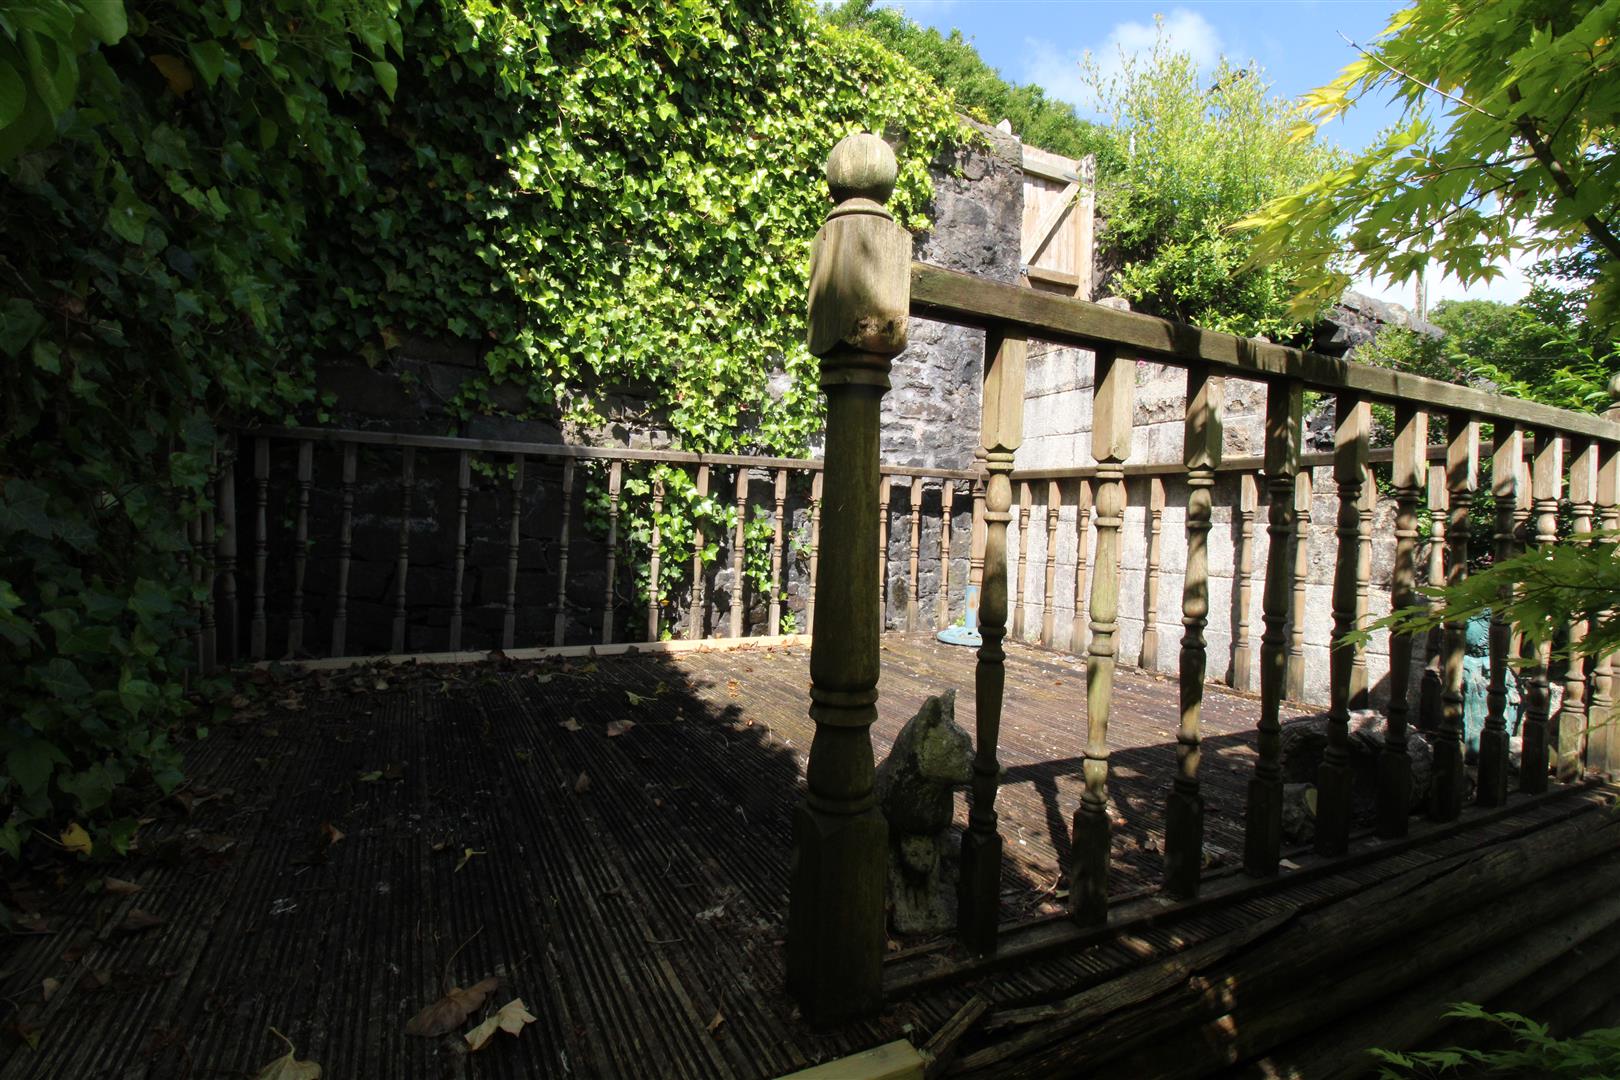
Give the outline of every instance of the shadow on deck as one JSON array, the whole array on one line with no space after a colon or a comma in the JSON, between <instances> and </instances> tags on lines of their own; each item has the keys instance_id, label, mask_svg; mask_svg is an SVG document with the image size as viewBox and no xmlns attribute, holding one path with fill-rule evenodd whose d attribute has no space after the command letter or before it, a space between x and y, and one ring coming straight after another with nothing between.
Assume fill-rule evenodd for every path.
<instances>
[{"instance_id":1,"label":"shadow on deck","mask_svg":"<svg viewBox=\"0 0 1620 1080\"><path fill-rule=\"evenodd\" d=\"M333 1077L771 1077L903 1036L920 1044L977 989L1000 1002L1043 1001L1280 909L1244 878L1216 870L1210 914L1171 932L1156 928L1163 800L1174 766L1175 682L1129 670L1118 675L1110 788L1118 808L1112 888L1128 931L1003 975L966 971L948 942L896 942L889 983L901 993L880 1018L816 1035L781 991L791 809L799 798L811 724L806 714L808 649L758 650L248 676L236 718L196 747L185 797L165 803L141 835L141 853L110 873L142 885L137 896L109 895L96 877L30 886L46 932L12 938L5 972L14 1030L37 1035L37 1050L15 1042L0 1077L206 1077L247 1075L283 1052L272 1026ZM1078 660L1013 648L1001 745L1007 776L1001 797L1005 918L1026 921L1030 939L1070 926L1060 913L1069 818L1078 802L1085 673ZM1218 864L1239 861L1254 708L1245 696L1212 691L1204 709L1208 846ZM973 652L894 635L885 640L878 756L927 694L957 687L959 721L971 731ZM404 1036L404 1023L452 984L466 986L494 974L507 982L492 1004L521 996L538 1022L470 1057L458 1035L435 1040ZM1341 873L1357 889L1389 868ZM137 930L128 917L137 908L163 922ZM1297 890L1333 890L1331 875ZM1408 851L1397 871L1429 857ZM61 985L41 1002L44 979Z\"/></svg>"}]
</instances>

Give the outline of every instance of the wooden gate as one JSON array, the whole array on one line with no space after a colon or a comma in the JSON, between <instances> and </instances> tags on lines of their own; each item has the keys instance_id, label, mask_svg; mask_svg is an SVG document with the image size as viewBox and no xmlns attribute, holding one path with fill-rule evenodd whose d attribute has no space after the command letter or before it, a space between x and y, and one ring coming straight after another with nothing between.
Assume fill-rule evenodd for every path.
<instances>
[{"instance_id":1,"label":"wooden gate","mask_svg":"<svg viewBox=\"0 0 1620 1080\"><path fill-rule=\"evenodd\" d=\"M1092 156L1077 160L1027 146L1023 147L1023 204L1021 259L1029 286L1087 300L1092 299L1095 192L1095 160Z\"/></svg>"}]
</instances>

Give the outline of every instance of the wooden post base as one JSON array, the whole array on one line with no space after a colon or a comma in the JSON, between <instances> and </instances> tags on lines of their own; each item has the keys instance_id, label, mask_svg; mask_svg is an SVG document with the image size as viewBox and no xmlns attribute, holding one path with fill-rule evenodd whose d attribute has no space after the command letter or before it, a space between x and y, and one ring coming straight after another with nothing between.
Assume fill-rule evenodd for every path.
<instances>
[{"instance_id":1,"label":"wooden post base","mask_svg":"<svg viewBox=\"0 0 1620 1080\"><path fill-rule=\"evenodd\" d=\"M1188 899L1196 896L1201 882L1204 823L1204 801L1199 793L1172 789L1166 805L1165 890L1178 899Z\"/></svg>"},{"instance_id":2,"label":"wooden post base","mask_svg":"<svg viewBox=\"0 0 1620 1080\"><path fill-rule=\"evenodd\" d=\"M1528 794L1540 794L1548 789L1548 750L1545 727L1543 723L1526 723L1523 728L1519 790Z\"/></svg>"},{"instance_id":3,"label":"wooden post base","mask_svg":"<svg viewBox=\"0 0 1620 1080\"><path fill-rule=\"evenodd\" d=\"M1104 925L1108 916L1107 885L1111 844L1111 831L1106 809L1084 802L1073 818L1073 832L1070 879L1070 914L1074 921L1082 925Z\"/></svg>"},{"instance_id":4,"label":"wooden post base","mask_svg":"<svg viewBox=\"0 0 1620 1080\"><path fill-rule=\"evenodd\" d=\"M1343 854L1348 848L1350 812L1351 777L1347 765L1323 762L1318 771L1317 782L1317 805L1314 848L1318 854L1328 856Z\"/></svg>"},{"instance_id":5,"label":"wooden post base","mask_svg":"<svg viewBox=\"0 0 1620 1080\"><path fill-rule=\"evenodd\" d=\"M1412 767L1409 755L1385 750L1379 756L1377 777L1378 789L1375 834L1382 839L1395 839L1408 835L1412 787Z\"/></svg>"},{"instance_id":6,"label":"wooden post base","mask_svg":"<svg viewBox=\"0 0 1620 1080\"><path fill-rule=\"evenodd\" d=\"M1455 736L1448 738L1442 729L1441 737L1435 741L1432 785L1430 794L1429 817L1436 822L1453 822L1460 816L1463 800L1464 775L1462 745Z\"/></svg>"},{"instance_id":7,"label":"wooden post base","mask_svg":"<svg viewBox=\"0 0 1620 1080\"><path fill-rule=\"evenodd\" d=\"M1253 777L1249 785L1245 832L1245 846L1244 869L1249 875L1260 877L1274 876L1278 870L1282 831L1282 784L1280 779L1270 780L1260 777Z\"/></svg>"},{"instance_id":8,"label":"wooden post base","mask_svg":"<svg viewBox=\"0 0 1620 1080\"><path fill-rule=\"evenodd\" d=\"M826 1026L848 1018L876 1013L881 1006L881 967L885 946L885 903L887 823L875 806L853 815L832 815L801 804L795 809L793 857L787 949L787 982L806 1019L815 1026Z\"/></svg>"},{"instance_id":9,"label":"wooden post base","mask_svg":"<svg viewBox=\"0 0 1620 1080\"><path fill-rule=\"evenodd\" d=\"M970 830L962 835L958 888L958 930L961 941L974 954L982 956L995 954L998 938L1002 840L998 833L980 833Z\"/></svg>"},{"instance_id":10,"label":"wooden post base","mask_svg":"<svg viewBox=\"0 0 1620 1080\"><path fill-rule=\"evenodd\" d=\"M1509 739L1505 730L1493 730L1488 727L1481 733L1477 780L1476 804L1483 807L1495 807L1505 804L1508 791L1508 773Z\"/></svg>"}]
</instances>

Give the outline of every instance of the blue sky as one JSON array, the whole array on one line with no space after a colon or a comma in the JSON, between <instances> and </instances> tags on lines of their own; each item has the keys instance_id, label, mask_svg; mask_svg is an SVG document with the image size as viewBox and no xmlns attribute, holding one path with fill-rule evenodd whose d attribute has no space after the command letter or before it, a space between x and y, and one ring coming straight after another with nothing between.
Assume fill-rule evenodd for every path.
<instances>
[{"instance_id":1,"label":"blue sky","mask_svg":"<svg viewBox=\"0 0 1620 1080\"><path fill-rule=\"evenodd\" d=\"M1114 65L1121 52L1145 52L1154 40L1154 15L1161 15L1172 42L1208 70L1224 55L1239 64L1254 59L1264 68L1275 93L1293 97L1331 81L1356 54L1348 41L1367 43L1382 31L1391 15L1405 5L1391 0L1185 0L1179 3L1132 2L1128 0L903 0L893 3L915 21L941 30L960 29L974 44L983 58L1011 82L1038 84L1089 114L1091 105L1080 78L1078 61L1088 49L1102 66ZM1323 136L1351 151L1359 150L1398 115L1385 101L1365 97L1345 118L1324 129ZM1509 300L1520 298L1528 285L1520 271L1508 266L1502 279L1465 290L1456 281L1430 281L1430 302L1465 296ZM1360 290L1410 305L1414 291L1408 283L1357 281Z\"/></svg>"}]
</instances>

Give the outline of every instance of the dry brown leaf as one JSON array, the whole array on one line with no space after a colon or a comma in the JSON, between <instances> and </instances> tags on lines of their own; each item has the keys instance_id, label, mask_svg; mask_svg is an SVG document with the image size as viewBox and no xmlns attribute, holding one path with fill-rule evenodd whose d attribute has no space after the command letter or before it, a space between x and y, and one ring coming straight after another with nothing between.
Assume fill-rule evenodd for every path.
<instances>
[{"instance_id":1,"label":"dry brown leaf","mask_svg":"<svg viewBox=\"0 0 1620 1080\"><path fill-rule=\"evenodd\" d=\"M131 911L119 925L119 929L128 932L137 932L164 925L164 920L141 909L136 908Z\"/></svg>"},{"instance_id":2,"label":"dry brown leaf","mask_svg":"<svg viewBox=\"0 0 1620 1080\"><path fill-rule=\"evenodd\" d=\"M569 717L559 725L566 730L572 732L577 732L582 730L581 726L574 717Z\"/></svg>"},{"instance_id":3,"label":"dry brown leaf","mask_svg":"<svg viewBox=\"0 0 1620 1080\"><path fill-rule=\"evenodd\" d=\"M265 1065L256 1075L254 1080L320 1080L322 1073L321 1066L311 1061L297 1061L295 1055L296 1051L291 1041L272 1027L270 1031L283 1041L288 1047L287 1054Z\"/></svg>"},{"instance_id":4,"label":"dry brown leaf","mask_svg":"<svg viewBox=\"0 0 1620 1080\"><path fill-rule=\"evenodd\" d=\"M471 1014L483 1005L488 996L500 987L499 977L490 977L468 988L452 988L448 994L423 1009L407 1024L404 1032L408 1035L431 1038L447 1034L459 1028Z\"/></svg>"},{"instance_id":5,"label":"dry brown leaf","mask_svg":"<svg viewBox=\"0 0 1620 1080\"><path fill-rule=\"evenodd\" d=\"M722 1011L717 1009L713 1019L708 1024L706 1030L713 1035L725 1022L725 1018Z\"/></svg>"},{"instance_id":6,"label":"dry brown leaf","mask_svg":"<svg viewBox=\"0 0 1620 1080\"><path fill-rule=\"evenodd\" d=\"M513 1036L519 1035L525 1025L536 1021L537 1017L529 1013L520 997L510 1002L469 1032L464 1036L471 1050L476 1052L484 1047L497 1030L502 1030Z\"/></svg>"},{"instance_id":7,"label":"dry brown leaf","mask_svg":"<svg viewBox=\"0 0 1620 1080\"><path fill-rule=\"evenodd\" d=\"M62 985L59 979L48 977L42 981L42 995L43 1001L48 1003L55 995Z\"/></svg>"},{"instance_id":8,"label":"dry brown leaf","mask_svg":"<svg viewBox=\"0 0 1620 1080\"><path fill-rule=\"evenodd\" d=\"M615 720L609 722L606 727L606 735L609 737L616 737L629 731L636 726L633 720Z\"/></svg>"},{"instance_id":9,"label":"dry brown leaf","mask_svg":"<svg viewBox=\"0 0 1620 1080\"><path fill-rule=\"evenodd\" d=\"M106 891L111 894L121 896L133 895L143 891L143 886L130 881L109 876L104 878L103 884Z\"/></svg>"},{"instance_id":10,"label":"dry brown leaf","mask_svg":"<svg viewBox=\"0 0 1620 1080\"><path fill-rule=\"evenodd\" d=\"M591 780L587 772L581 772L575 782L573 789L575 794L582 794L589 790L591 784Z\"/></svg>"},{"instance_id":11,"label":"dry brown leaf","mask_svg":"<svg viewBox=\"0 0 1620 1080\"><path fill-rule=\"evenodd\" d=\"M345 838L345 834L329 822L323 824L322 828L322 832L328 846L333 846Z\"/></svg>"}]
</instances>

